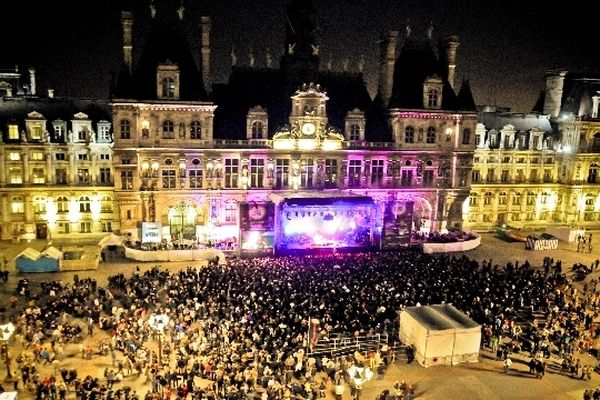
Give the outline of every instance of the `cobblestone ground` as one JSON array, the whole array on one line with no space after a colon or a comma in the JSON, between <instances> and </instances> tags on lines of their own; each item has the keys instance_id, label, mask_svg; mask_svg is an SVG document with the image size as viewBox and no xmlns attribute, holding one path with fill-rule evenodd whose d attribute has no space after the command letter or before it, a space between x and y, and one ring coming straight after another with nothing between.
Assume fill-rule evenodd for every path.
<instances>
[{"instance_id":1,"label":"cobblestone ground","mask_svg":"<svg viewBox=\"0 0 600 400\"><path fill-rule=\"evenodd\" d=\"M483 350L478 363L455 366L438 366L425 369L416 363L408 365L400 360L389 367L383 380L373 380L366 383L360 396L360 400L375 400L381 391L392 388L395 381L405 380L415 386L418 399L542 399L546 400L571 399L581 399L584 389L599 387L600 378L595 372L589 382L561 375L551 367L543 379L537 379L528 374L527 355L515 355L513 367L508 375L503 373L500 361L493 360L489 352ZM540 251L525 250L524 243L504 241L491 234L482 234L482 246L463 254L479 261L491 259L496 265L517 261L521 263L528 259L533 266L540 267L545 256L563 260L563 270L569 275L570 267L577 262L589 265L600 256L598 249L588 253L577 253L575 244L561 242L558 250ZM102 286L111 274L124 273L128 277L136 264L143 271L158 265L175 271L190 265L202 265L198 262L156 263L121 262L101 263L98 270L18 275L11 271L8 283L0 284L0 303L6 307L19 279L26 278L35 286L41 281L60 280L71 282L75 273L80 279L90 277L96 279ZM81 378L87 375L102 378L104 369L112 365L111 356L94 355L91 360L83 360L81 356L81 345L97 349L99 341L106 338L106 333L96 328L92 337L84 336L83 344L68 344L65 348L65 358L59 366L69 369L77 369ZM151 388L144 381L144 376L128 376L117 387L129 386L143 396ZM0 256L9 255L9 270L15 271L11 256L18 254L19 249L6 242L0 242ZM23 350L14 340L10 342L11 368L13 375L18 376L17 366L13 358ZM19 385L19 400L34 399L34 394ZM54 374L53 365L38 365L42 377ZM585 353L580 356L583 364L597 365L597 361ZM599 272L594 272L585 279L598 278ZM6 390L12 389L12 383L2 382ZM6 376L6 366L0 374L0 380ZM327 393L327 399L334 399L333 393ZM343 399L351 399L348 390ZM75 398L72 392L69 398ZM583 281L575 284L582 285Z\"/></svg>"}]
</instances>

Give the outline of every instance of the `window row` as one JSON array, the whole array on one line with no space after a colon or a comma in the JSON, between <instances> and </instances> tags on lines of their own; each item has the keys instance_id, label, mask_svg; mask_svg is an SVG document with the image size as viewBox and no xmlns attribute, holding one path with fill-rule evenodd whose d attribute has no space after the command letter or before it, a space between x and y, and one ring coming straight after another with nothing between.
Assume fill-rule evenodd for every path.
<instances>
[{"instance_id":1,"label":"window row","mask_svg":"<svg viewBox=\"0 0 600 400\"><path fill-rule=\"evenodd\" d=\"M188 126L184 123L180 123L177 125L171 120L166 120L162 122L160 129L156 128L155 132L156 135L160 135L164 139L176 139L176 127L178 138L202 139L202 126L199 120L193 120ZM119 124L120 130L120 139L132 139L132 125L130 120L126 119L122 119ZM142 138L150 138L151 134L151 128L148 120L144 120L142 123L142 127L141 132Z\"/></svg>"},{"instance_id":2,"label":"window row","mask_svg":"<svg viewBox=\"0 0 600 400\"><path fill-rule=\"evenodd\" d=\"M98 173L94 179L88 168L78 168L73 176L69 179L69 174L67 168L58 168L54 170L54 175L49 177L45 168L32 168L28 176L30 183L35 185L47 184L66 185L70 184L85 185L95 183L101 185L112 185L112 168L98 168ZM20 185L24 183L24 176L22 167L9 167L7 183L14 185Z\"/></svg>"},{"instance_id":3,"label":"window row","mask_svg":"<svg viewBox=\"0 0 600 400\"><path fill-rule=\"evenodd\" d=\"M113 212L113 197L106 195L93 200L90 196L81 196L75 200L71 201L67 196L59 196L54 201L43 196L36 196L32 198L33 212L37 214L44 213L49 211L59 213L65 213L73 211L73 210L86 213L92 213L94 206L100 213L109 213ZM10 209L12 214L20 214L25 213L26 203L24 196L12 196L10 200Z\"/></svg>"}]
</instances>

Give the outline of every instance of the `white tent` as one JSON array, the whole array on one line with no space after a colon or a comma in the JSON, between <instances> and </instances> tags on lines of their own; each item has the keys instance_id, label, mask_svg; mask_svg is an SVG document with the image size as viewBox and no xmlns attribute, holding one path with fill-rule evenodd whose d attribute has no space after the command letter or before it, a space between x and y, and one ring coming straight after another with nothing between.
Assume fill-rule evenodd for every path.
<instances>
[{"instance_id":1,"label":"white tent","mask_svg":"<svg viewBox=\"0 0 600 400\"><path fill-rule=\"evenodd\" d=\"M453 365L463 362L477 362L479 358L479 353L481 338L481 326L451 305L447 304L407 307L400 312L400 340L405 344L414 346L415 352L415 359L422 365L426 367L434 365Z\"/></svg>"},{"instance_id":2,"label":"white tent","mask_svg":"<svg viewBox=\"0 0 600 400\"><path fill-rule=\"evenodd\" d=\"M113 233L110 233L110 234L101 239L98 244L100 250L101 250L109 246L123 246L124 238Z\"/></svg>"}]
</instances>

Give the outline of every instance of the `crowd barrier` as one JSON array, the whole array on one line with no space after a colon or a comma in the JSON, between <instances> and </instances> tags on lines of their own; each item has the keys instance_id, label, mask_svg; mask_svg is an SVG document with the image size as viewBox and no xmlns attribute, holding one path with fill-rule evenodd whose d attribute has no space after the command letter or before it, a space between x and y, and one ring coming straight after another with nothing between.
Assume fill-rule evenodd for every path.
<instances>
[{"instance_id":1,"label":"crowd barrier","mask_svg":"<svg viewBox=\"0 0 600 400\"><path fill-rule=\"evenodd\" d=\"M210 248L204 249L176 250L163 250L151 251L139 250L126 247L125 250L125 257L131 259L144 262L155 261L186 261L209 260L219 257L219 264L223 265L227 263L223 251Z\"/></svg>"},{"instance_id":2,"label":"crowd barrier","mask_svg":"<svg viewBox=\"0 0 600 400\"><path fill-rule=\"evenodd\" d=\"M465 251L471 250L479 246L481 242L481 238L482 237L478 236L471 240L454 242L444 243L439 243L423 242L423 252L427 254L438 253L456 252Z\"/></svg>"}]
</instances>

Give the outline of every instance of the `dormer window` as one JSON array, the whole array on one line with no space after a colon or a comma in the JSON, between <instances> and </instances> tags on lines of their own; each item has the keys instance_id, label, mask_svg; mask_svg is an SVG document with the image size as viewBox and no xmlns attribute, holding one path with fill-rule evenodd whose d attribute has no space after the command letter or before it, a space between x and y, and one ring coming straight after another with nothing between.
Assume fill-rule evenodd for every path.
<instances>
[{"instance_id":1,"label":"dormer window","mask_svg":"<svg viewBox=\"0 0 600 400\"><path fill-rule=\"evenodd\" d=\"M252 139L263 139L264 131L264 125L259 121L254 121L252 124Z\"/></svg>"},{"instance_id":2,"label":"dormer window","mask_svg":"<svg viewBox=\"0 0 600 400\"><path fill-rule=\"evenodd\" d=\"M179 100L180 94L180 71L178 66L167 59L167 62L159 64L157 70L157 97L160 99Z\"/></svg>"},{"instance_id":3,"label":"dormer window","mask_svg":"<svg viewBox=\"0 0 600 400\"><path fill-rule=\"evenodd\" d=\"M19 138L19 132L18 125L15 123L10 123L8 126L8 139L13 140L18 140Z\"/></svg>"},{"instance_id":4,"label":"dormer window","mask_svg":"<svg viewBox=\"0 0 600 400\"><path fill-rule=\"evenodd\" d=\"M356 141L360 140L360 126L357 124L353 124L350 126L349 139L351 141Z\"/></svg>"},{"instance_id":5,"label":"dormer window","mask_svg":"<svg viewBox=\"0 0 600 400\"><path fill-rule=\"evenodd\" d=\"M193 139L201 139L202 137L202 130L200 121L196 120L195 120L191 122L190 127L190 138Z\"/></svg>"},{"instance_id":6,"label":"dormer window","mask_svg":"<svg viewBox=\"0 0 600 400\"><path fill-rule=\"evenodd\" d=\"M437 90L435 89L430 89L428 93L428 108L438 108L438 104L439 94Z\"/></svg>"},{"instance_id":7,"label":"dormer window","mask_svg":"<svg viewBox=\"0 0 600 400\"><path fill-rule=\"evenodd\" d=\"M364 112L356 108L347 113L345 120L345 125L344 129L346 133L346 139L350 141L363 141L366 122Z\"/></svg>"},{"instance_id":8,"label":"dormer window","mask_svg":"<svg viewBox=\"0 0 600 400\"><path fill-rule=\"evenodd\" d=\"M268 125L268 115L267 110L258 105L254 107L249 110L246 119L246 129L247 131L246 135L247 139L267 139Z\"/></svg>"},{"instance_id":9,"label":"dormer window","mask_svg":"<svg viewBox=\"0 0 600 400\"><path fill-rule=\"evenodd\" d=\"M175 96L175 82L173 78L169 77L162 79L162 97L165 98L174 98Z\"/></svg>"},{"instance_id":10,"label":"dormer window","mask_svg":"<svg viewBox=\"0 0 600 400\"><path fill-rule=\"evenodd\" d=\"M440 109L442 102L442 93L443 83L441 79L437 76L431 76L426 79L423 85L423 102L424 108L429 109Z\"/></svg>"}]
</instances>

